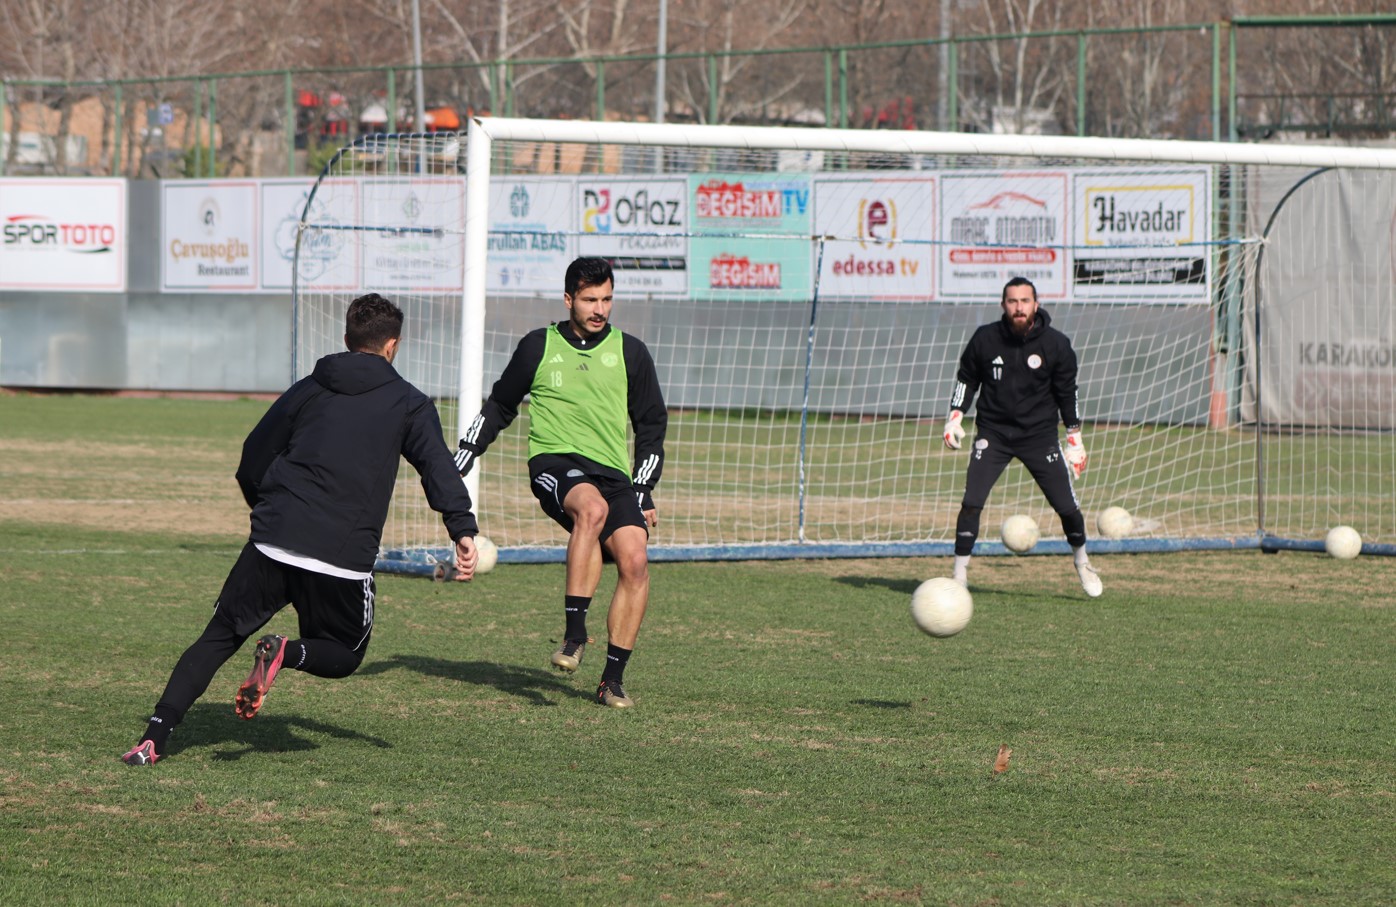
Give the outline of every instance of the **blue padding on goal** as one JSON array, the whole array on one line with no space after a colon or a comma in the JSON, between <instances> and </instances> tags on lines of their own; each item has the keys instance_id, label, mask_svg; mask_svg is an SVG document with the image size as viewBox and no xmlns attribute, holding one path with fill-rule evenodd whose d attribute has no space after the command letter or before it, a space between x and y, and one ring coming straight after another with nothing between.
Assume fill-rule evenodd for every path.
<instances>
[{"instance_id":1,"label":"blue padding on goal","mask_svg":"<svg viewBox=\"0 0 1396 907\"><path fill-rule=\"evenodd\" d=\"M650 562L873 558L952 557L953 542L892 542L886 543L848 543L686 546L655 546L648 549ZM1091 554L1122 554L1254 549L1324 551L1322 542L1291 540L1250 535L1230 538L1089 540ZM380 572L433 577L438 562L449 563L452 556L450 548L428 549L400 549L384 551L375 567ZM538 564L566 562L566 547L514 547L498 549L498 563ZM1064 539L1040 541L1029 553L1020 556L1069 555L1070 549ZM975 547L975 556L1013 556L1000 541L980 540ZM1363 554L1396 555L1396 545L1365 544Z\"/></svg>"},{"instance_id":2,"label":"blue padding on goal","mask_svg":"<svg viewBox=\"0 0 1396 907\"><path fill-rule=\"evenodd\" d=\"M1302 540L1288 539L1271 536L1266 536L1261 540L1260 547L1267 552L1285 550L1308 551L1322 553L1326 553L1324 540ZM1364 543L1360 550L1361 555L1374 556L1396 556L1396 544Z\"/></svg>"}]
</instances>

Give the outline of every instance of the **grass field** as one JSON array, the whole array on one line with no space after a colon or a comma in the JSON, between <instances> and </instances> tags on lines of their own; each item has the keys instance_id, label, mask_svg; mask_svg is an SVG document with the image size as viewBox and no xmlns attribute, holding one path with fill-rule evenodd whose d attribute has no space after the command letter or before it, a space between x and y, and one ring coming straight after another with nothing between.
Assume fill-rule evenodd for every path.
<instances>
[{"instance_id":1,"label":"grass field","mask_svg":"<svg viewBox=\"0 0 1396 907\"><path fill-rule=\"evenodd\" d=\"M914 630L907 603L919 580L949 571L943 561L879 560L655 565L651 608L626 680L638 708L611 712L590 702L602 661L593 649L575 680L545 670L560 627L561 565L504 565L466 586L381 576L375 637L360 672L338 682L284 672L255 721L235 719L230 701L251 654L230 661L174 738L170 758L146 770L121 765L179 654L198 633L245 534L246 518L231 475L241 439L266 402L0 396L0 656L8 705L0 714L0 903L303 904L537 903L1086 905L1381 905L1396 902L1396 772L1392 771L1396 560L1247 552L1097 557L1107 593L1087 601L1064 558L982 558L970 572L976 617L959 637L935 641ZM609 573L592 619L602 635ZM1000 744L1013 748L1007 771L992 771ZM269 629L293 631L288 610Z\"/></svg>"}]
</instances>

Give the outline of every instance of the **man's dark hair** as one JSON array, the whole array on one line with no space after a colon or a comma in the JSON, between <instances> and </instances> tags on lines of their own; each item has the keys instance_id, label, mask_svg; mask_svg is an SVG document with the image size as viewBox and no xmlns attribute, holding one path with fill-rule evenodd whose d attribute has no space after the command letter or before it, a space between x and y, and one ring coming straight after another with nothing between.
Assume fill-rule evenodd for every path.
<instances>
[{"instance_id":1,"label":"man's dark hair","mask_svg":"<svg viewBox=\"0 0 1396 907\"><path fill-rule=\"evenodd\" d=\"M400 337L404 317L402 311L391 301L376 293L371 293L352 300L346 313L345 342L350 351L363 352L378 352L388 340Z\"/></svg>"},{"instance_id":2,"label":"man's dark hair","mask_svg":"<svg viewBox=\"0 0 1396 907\"><path fill-rule=\"evenodd\" d=\"M1032 291L1034 301L1037 301L1037 291L1035 285L1028 279L1020 275L1009 280L1004 286L1001 297L1001 303L1006 301L1008 289L1015 287L1026 286Z\"/></svg>"},{"instance_id":3,"label":"man's dark hair","mask_svg":"<svg viewBox=\"0 0 1396 907\"><path fill-rule=\"evenodd\" d=\"M565 275L564 290L569 297L575 297L579 290L586 287L599 286L608 282L614 283L613 269L609 261L603 258L591 257L581 257L574 260L568 267Z\"/></svg>"}]
</instances>

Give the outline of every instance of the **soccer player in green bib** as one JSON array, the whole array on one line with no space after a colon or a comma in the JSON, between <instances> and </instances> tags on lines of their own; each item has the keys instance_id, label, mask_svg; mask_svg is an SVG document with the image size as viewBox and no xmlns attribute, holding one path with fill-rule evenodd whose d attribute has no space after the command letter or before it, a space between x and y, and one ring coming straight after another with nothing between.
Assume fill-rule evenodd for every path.
<instances>
[{"instance_id":1,"label":"soccer player in green bib","mask_svg":"<svg viewBox=\"0 0 1396 907\"><path fill-rule=\"evenodd\" d=\"M516 416L525 394L530 396L528 452L531 487L544 512L569 533L564 604L565 628L562 645L551 657L553 667L571 673L579 669L588 640L587 614L600 580L604 558L616 564L617 581L607 617L608 651L597 694L599 704L623 709L634 704L623 688L623 676L648 603L648 529L658 524L652 492L662 473L667 413L652 357L642 341L610 325L614 283L613 269L606 259L585 257L574 260L566 271L563 296L569 318L525 334L459 446L455 459L463 477ZM634 430L633 470L627 440L627 425Z\"/></svg>"}]
</instances>

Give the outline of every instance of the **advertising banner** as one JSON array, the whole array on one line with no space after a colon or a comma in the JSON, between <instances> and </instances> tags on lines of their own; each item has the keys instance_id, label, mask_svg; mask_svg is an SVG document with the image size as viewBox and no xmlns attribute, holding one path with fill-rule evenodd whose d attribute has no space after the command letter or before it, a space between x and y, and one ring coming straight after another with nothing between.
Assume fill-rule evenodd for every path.
<instances>
[{"instance_id":1,"label":"advertising banner","mask_svg":"<svg viewBox=\"0 0 1396 907\"><path fill-rule=\"evenodd\" d=\"M583 178L577 182L578 254L608 258L615 269L618 289L628 294L638 292L682 296L688 291L689 223L688 187L686 179L614 178L610 179Z\"/></svg>"},{"instance_id":2,"label":"advertising banner","mask_svg":"<svg viewBox=\"0 0 1396 907\"><path fill-rule=\"evenodd\" d=\"M900 176L816 178L814 185L814 232L826 238L819 274L820 297L896 301L926 301L934 298L935 181L928 177Z\"/></svg>"},{"instance_id":3,"label":"advertising banner","mask_svg":"<svg viewBox=\"0 0 1396 907\"><path fill-rule=\"evenodd\" d=\"M529 293L561 294L566 267L575 256L573 239L575 179L568 177L521 177L495 179L490 185L487 290L492 293Z\"/></svg>"},{"instance_id":4,"label":"advertising banner","mask_svg":"<svg viewBox=\"0 0 1396 907\"><path fill-rule=\"evenodd\" d=\"M464 178L368 178L360 181L358 228L363 231L359 286L362 291L409 291L425 293L457 293L463 288L464 264Z\"/></svg>"},{"instance_id":5,"label":"advertising banner","mask_svg":"<svg viewBox=\"0 0 1396 907\"><path fill-rule=\"evenodd\" d=\"M695 299L730 298L807 299L811 293L811 253L812 193L810 177L804 174L761 173L753 174L696 174L688 176L694 237L690 243L690 295Z\"/></svg>"},{"instance_id":6,"label":"advertising banner","mask_svg":"<svg viewBox=\"0 0 1396 907\"><path fill-rule=\"evenodd\" d=\"M260 181L262 221L260 231L261 289L267 292L290 292L294 285L304 289L351 292L358 289L359 270L365 235L362 231L344 229L355 224L358 201L358 180L326 180L316 193L306 216L307 229L300 238L299 273L294 275L298 227L314 182L311 178L264 180Z\"/></svg>"},{"instance_id":7,"label":"advertising banner","mask_svg":"<svg viewBox=\"0 0 1396 907\"><path fill-rule=\"evenodd\" d=\"M1071 171L1073 207L1076 213L1071 285L1076 298L1208 302L1211 290L1209 259L1211 228L1210 169L1200 168L1180 169Z\"/></svg>"},{"instance_id":8,"label":"advertising banner","mask_svg":"<svg viewBox=\"0 0 1396 907\"><path fill-rule=\"evenodd\" d=\"M1000 299L1004 283L1019 275L1034 282L1040 300L1064 298L1067 291L1067 245L1070 241L1067 202L1067 171L1050 172L978 172L946 174L940 180L942 196L938 235L944 241L938 254L940 295L947 299Z\"/></svg>"},{"instance_id":9,"label":"advertising banner","mask_svg":"<svg viewBox=\"0 0 1396 907\"><path fill-rule=\"evenodd\" d=\"M256 182L223 180L216 182L185 181L161 183L161 285L163 291L244 292L257 290L259 283L256 250L259 219Z\"/></svg>"},{"instance_id":10,"label":"advertising banner","mask_svg":"<svg viewBox=\"0 0 1396 907\"><path fill-rule=\"evenodd\" d=\"M42 291L122 292L126 289L128 238L126 181L118 179L64 179L24 178L0 180L0 289Z\"/></svg>"}]
</instances>

